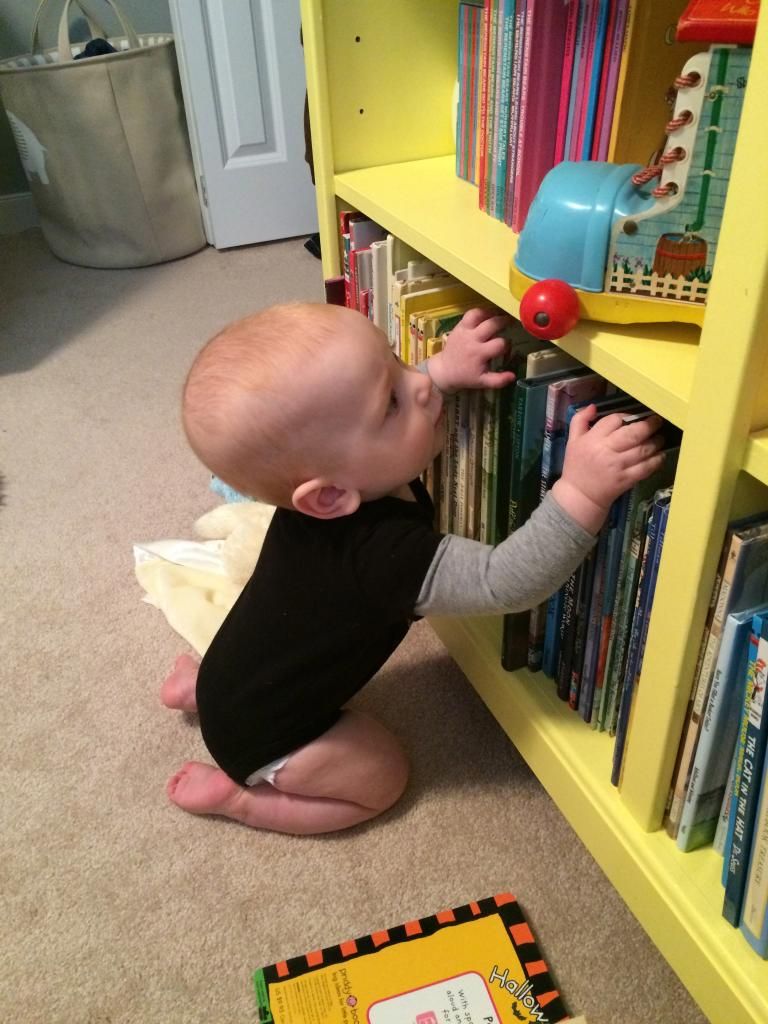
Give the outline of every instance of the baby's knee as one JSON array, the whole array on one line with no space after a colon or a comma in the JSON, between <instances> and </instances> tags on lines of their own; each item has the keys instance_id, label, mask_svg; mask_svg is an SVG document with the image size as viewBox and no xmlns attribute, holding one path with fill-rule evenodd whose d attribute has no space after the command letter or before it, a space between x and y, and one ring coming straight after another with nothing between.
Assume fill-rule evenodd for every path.
<instances>
[{"instance_id":1,"label":"baby's knee","mask_svg":"<svg viewBox=\"0 0 768 1024\"><path fill-rule=\"evenodd\" d=\"M405 752L398 742L394 741L386 763L382 768L381 773L372 787L375 807L381 812L386 810L399 801L407 786L410 773L410 766L408 758Z\"/></svg>"}]
</instances>

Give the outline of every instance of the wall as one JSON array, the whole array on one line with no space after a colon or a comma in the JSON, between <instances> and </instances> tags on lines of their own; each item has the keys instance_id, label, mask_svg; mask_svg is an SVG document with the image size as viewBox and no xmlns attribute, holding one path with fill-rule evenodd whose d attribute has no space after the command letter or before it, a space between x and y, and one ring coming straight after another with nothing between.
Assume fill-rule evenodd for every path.
<instances>
[{"instance_id":1,"label":"wall","mask_svg":"<svg viewBox=\"0 0 768 1024\"><path fill-rule=\"evenodd\" d=\"M3 0L0 15L0 60L29 52L32 21L37 4L27 0ZM0 103L0 196L29 191L26 179L18 157L5 113ZM171 27L168 0L118 0L120 7L138 32L171 32ZM63 7L63 0L51 0L41 20L42 43L44 47L54 46L59 16ZM118 26L111 11L101 0L88 0L95 15L104 11L104 21L108 31L119 34ZM87 38L87 27L73 3L71 20L73 40Z\"/></svg>"}]
</instances>

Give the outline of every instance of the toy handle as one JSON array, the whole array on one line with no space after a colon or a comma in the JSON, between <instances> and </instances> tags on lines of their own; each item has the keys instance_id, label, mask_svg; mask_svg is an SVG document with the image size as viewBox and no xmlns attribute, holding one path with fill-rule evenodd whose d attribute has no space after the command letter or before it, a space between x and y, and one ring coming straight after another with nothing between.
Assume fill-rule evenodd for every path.
<instances>
[{"instance_id":1,"label":"toy handle","mask_svg":"<svg viewBox=\"0 0 768 1024\"><path fill-rule=\"evenodd\" d=\"M561 279L545 279L530 286L522 297L520 305L520 321L529 333L544 340L557 340L573 330L580 318L580 309L578 296L574 288Z\"/></svg>"}]
</instances>

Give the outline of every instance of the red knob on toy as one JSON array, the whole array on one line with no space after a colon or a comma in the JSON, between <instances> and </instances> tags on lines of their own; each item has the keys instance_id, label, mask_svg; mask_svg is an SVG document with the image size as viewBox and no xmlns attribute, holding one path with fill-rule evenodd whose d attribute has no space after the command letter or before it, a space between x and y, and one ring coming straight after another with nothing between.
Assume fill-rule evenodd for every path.
<instances>
[{"instance_id":1,"label":"red knob on toy","mask_svg":"<svg viewBox=\"0 0 768 1024\"><path fill-rule=\"evenodd\" d=\"M559 279L545 279L529 287L523 296L520 305L520 319L527 332L542 339L551 340L561 338L575 327L579 319L579 301L576 291L567 283Z\"/></svg>"}]
</instances>

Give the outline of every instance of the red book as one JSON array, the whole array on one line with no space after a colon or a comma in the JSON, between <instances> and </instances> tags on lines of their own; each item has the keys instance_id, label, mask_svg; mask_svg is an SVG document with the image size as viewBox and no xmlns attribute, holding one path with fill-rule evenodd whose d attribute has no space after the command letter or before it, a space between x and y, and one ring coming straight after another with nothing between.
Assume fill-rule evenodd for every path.
<instances>
[{"instance_id":1,"label":"red book","mask_svg":"<svg viewBox=\"0 0 768 1024\"><path fill-rule=\"evenodd\" d=\"M760 0L691 0L678 20L676 36L678 41L700 41L712 43L728 43L746 45L753 45Z\"/></svg>"}]
</instances>

